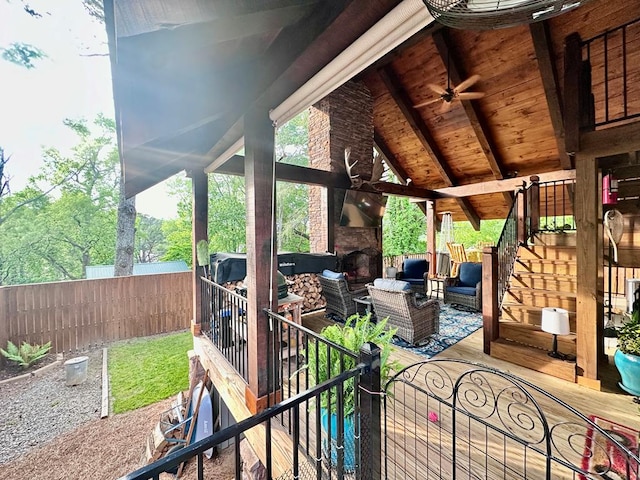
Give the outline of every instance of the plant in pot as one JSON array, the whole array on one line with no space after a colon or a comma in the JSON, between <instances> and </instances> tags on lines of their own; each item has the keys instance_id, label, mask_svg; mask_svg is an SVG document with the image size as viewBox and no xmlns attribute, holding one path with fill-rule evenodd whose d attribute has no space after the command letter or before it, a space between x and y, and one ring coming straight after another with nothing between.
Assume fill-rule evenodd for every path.
<instances>
[{"instance_id":1,"label":"plant in pot","mask_svg":"<svg viewBox=\"0 0 640 480\"><path fill-rule=\"evenodd\" d=\"M348 318L344 325L337 324L326 327L320 333L324 338L357 354L365 343L370 342L375 343L381 350L381 385L385 384L391 372L399 370L399 363L389 361L392 341L397 329L387 329L387 318L376 323L370 322L370 314L362 315L356 314ZM331 349L324 343L318 343L317 347L311 345L306 352L307 362L306 369L315 384L319 384L338 375L342 372L355 367L357 361L345 355L341 363L340 354L335 348ZM337 453L338 409L336 392L333 388L331 392L323 392L320 397L321 421L323 433L323 449L325 456L330 457L333 467L337 464ZM355 451L355 396L354 381L348 381L344 386L343 396L344 428L344 468L346 472L354 471L356 462ZM329 455L328 435L329 423L331 432L331 451Z\"/></svg>"},{"instance_id":2,"label":"plant in pot","mask_svg":"<svg viewBox=\"0 0 640 480\"><path fill-rule=\"evenodd\" d=\"M631 318L618 331L618 349L614 356L614 361L623 381L619 385L627 392L636 396L640 396L640 288L635 292Z\"/></svg>"}]
</instances>

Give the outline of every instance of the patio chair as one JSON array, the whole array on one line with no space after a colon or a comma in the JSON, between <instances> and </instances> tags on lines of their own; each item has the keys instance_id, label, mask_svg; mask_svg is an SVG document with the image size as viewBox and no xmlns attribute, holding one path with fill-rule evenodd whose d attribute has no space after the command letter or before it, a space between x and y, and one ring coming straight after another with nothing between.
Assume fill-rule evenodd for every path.
<instances>
[{"instance_id":1,"label":"patio chair","mask_svg":"<svg viewBox=\"0 0 640 480\"><path fill-rule=\"evenodd\" d=\"M413 291L417 293L425 294L427 290L427 280L429 269L429 262L424 259L405 259L403 262L401 271L397 273L396 279L405 281L409 283Z\"/></svg>"},{"instance_id":2,"label":"patio chair","mask_svg":"<svg viewBox=\"0 0 640 480\"><path fill-rule=\"evenodd\" d=\"M439 330L439 320L440 306L437 298L418 302L415 293L412 292L410 284L404 281L378 278L374 281L373 285L369 285L368 288L376 315L380 319L388 317L388 326L397 328L397 336L413 345L420 343Z\"/></svg>"},{"instance_id":3,"label":"patio chair","mask_svg":"<svg viewBox=\"0 0 640 480\"><path fill-rule=\"evenodd\" d=\"M338 317L343 321L356 313L356 305L353 299L362 297L367 295L367 291L366 287L352 291L349 288L346 280L343 274L328 270L324 270L318 279L322 288L322 292L326 300L326 315L334 315Z\"/></svg>"},{"instance_id":4,"label":"patio chair","mask_svg":"<svg viewBox=\"0 0 640 480\"><path fill-rule=\"evenodd\" d=\"M482 307L482 263L464 262L459 265L457 277L449 277L444 280L444 304L457 304L481 311Z\"/></svg>"},{"instance_id":5,"label":"patio chair","mask_svg":"<svg viewBox=\"0 0 640 480\"><path fill-rule=\"evenodd\" d=\"M460 264L468 261L467 255L463 244L449 243L446 244L449 251L452 264L451 267L451 276L456 278L458 270Z\"/></svg>"}]
</instances>

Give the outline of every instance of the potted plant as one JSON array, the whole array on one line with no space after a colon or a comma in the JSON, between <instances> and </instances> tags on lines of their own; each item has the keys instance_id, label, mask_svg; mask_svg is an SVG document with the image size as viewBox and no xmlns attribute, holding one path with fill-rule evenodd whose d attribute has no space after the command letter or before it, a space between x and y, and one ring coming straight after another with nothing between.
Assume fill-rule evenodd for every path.
<instances>
[{"instance_id":1,"label":"potted plant","mask_svg":"<svg viewBox=\"0 0 640 480\"><path fill-rule=\"evenodd\" d=\"M629 393L636 396L640 396L640 287L635 293L635 300L633 304L631 319L626 322L618 331L618 349L614 356L614 362L620 373L622 380L620 386Z\"/></svg>"},{"instance_id":2,"label":"potted plant","mask_svg":"<svg viewBox=\"0 0 640 480\"><path fill-rule=\"evenodd\" d=\"M399 369L399 363L389 361L392 341L397 329L387 329L387 318L376 323L370 322L370 314L363 315L355 314L347 319L344 325L338 324L325 327L320 333L324 338L357 354L365 343L373 341L381 350L381 384L386 383L391 371ZM336 376L342 371L354 368L356 364L355 360L349 357L343 359L341 371L340 353L335 349L331 349L331 359L328 358L328 346L321 342L317 347L309 347L307 351L307 372L317 385ZM338 418L337 413L338 409L336 391L322 393L320 397L321 421L323 432L323 452L330 457L332 466L337 464L337 442ZM350 381L344 386L343 400L344 424L344 468L347 472L355 470L355 397L354 382ZM328 439L329 421L331 425L331 453L329 454Z\"/></svg>"}]
</instances>

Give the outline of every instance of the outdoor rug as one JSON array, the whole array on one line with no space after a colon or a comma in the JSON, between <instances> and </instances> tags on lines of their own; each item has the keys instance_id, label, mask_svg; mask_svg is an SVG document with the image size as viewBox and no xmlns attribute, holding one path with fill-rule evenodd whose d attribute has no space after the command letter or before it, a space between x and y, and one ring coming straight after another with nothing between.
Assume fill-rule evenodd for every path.
<instances>
[{"instance_id":1,"label":"outdoor rug","mask_svg":"<svg viewBox=\"0 0 640 480\"><path fill-rule=\"evenodd\" d=\"M482 318L481 313L464 309L464 307L455 307L441 302L440 308L439 327L439 333L431 336L430 339L416 346L414 346L403 340L396 337L393 345L401 347L428 358L432 357L458 342L477 330L482 327Z\"/></svg>"},{"instance_id":2,"label":"outdoor rug","mask_svg":"<svg viewBox=\"0 0 640 480\"><path fill-rule=\"evenodd\" d=\"M634 462L630 462L628 457L609 440L590 426L587 431L582 467L585 472L596 473L607 479L638 480L638 465ZM637 455L640 432L635 429L610 421L595 415L589 415L590 419L633 453ZM584 480L588 477L581 475L580 479Z\"/></svg>"}]
</instances>

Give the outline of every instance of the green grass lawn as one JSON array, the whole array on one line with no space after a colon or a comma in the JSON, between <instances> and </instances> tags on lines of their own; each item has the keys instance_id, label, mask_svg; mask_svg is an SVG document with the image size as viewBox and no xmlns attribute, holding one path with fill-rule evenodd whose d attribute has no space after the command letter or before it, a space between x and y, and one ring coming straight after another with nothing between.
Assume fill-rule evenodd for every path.
<instances>
[{"instance_id":1,"label":"green grass lawn","mask_svg":"<svg viewBox=\"0 0 640 480\"><path fill-rule=\"evenodd\" d=\"M138 339L128 341L109 348L108 355L108 364L110 380L111 394L113 401L113 413L120 413L136 409L169 397L188 387L188 362L187 351L191 349L193 345L191 332L186 332L159 337Z\"/></svg>"}]
</instances>

